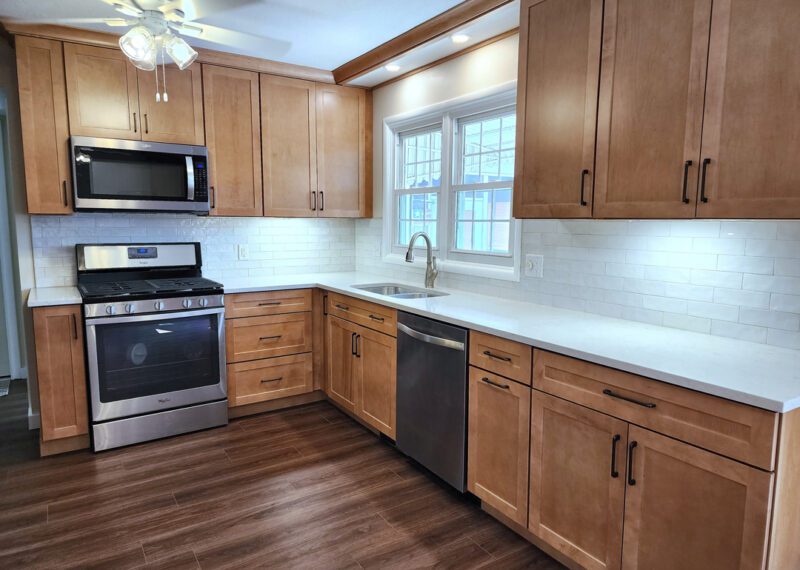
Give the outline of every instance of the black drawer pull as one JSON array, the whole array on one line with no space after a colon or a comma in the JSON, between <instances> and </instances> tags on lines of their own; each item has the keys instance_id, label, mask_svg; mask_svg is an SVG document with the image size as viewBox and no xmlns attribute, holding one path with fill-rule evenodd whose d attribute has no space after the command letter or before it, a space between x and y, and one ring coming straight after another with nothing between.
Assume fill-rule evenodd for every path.
<instances>
[{"instance_id":1,"label":"black drawer pull","mask_svg":"<svg viewBox=\"0 0 800 570\"><path fill-rule=\"evenodd\" d=\"M276 340L281 338L283 336L281 335L276 335L272 336L269 336L259 337L259 341Z\"/></svg>"},{"instance_id":2,"label":"black drawer pull","mask_svg":"<svg viewBox=\"0 0 800 570\"><path fill-rule=\"evenodd\" d=\"M280 301L271 301L267 302L264 302L258 303L258 306L275 306L280 305L283 303Z\"/></svg>"},{"instance_id":3,"label":"black drawer pull","mask_svg":"<svg viewBox=\"0 0 800 570\"><path fill-rule=\"evenodd\" d=\"M361 351L360 343L361 335L357 334L355 338L355 356L359 358L362 356Z\"/></svg>"},{"instance_id":4,"label":"black drawer pull","mask_svg":"<svg viewBox=\"0 0 800 570\"><path fill-rule=\"evenodd\" d=\"M340 304L336 303L338 304L335 304L335 307L341 310L348 311L349 311L349 307L345 305Z\"/></svg>"},{"instance_id":5,"label":"black drawer pull","mask_svg":"<svg viewBox=\"0 0 800 570\"><path fill-rule=\"evenodd\" d=\"M706 179L707 167L711 162L711 158L704 158L702 164L701 172L700 195L700 201L704 203L708 203L708 198L706 195Z\"/></svg>"},{"instance_id":6,"label":"black drawer pull","mask_svg":"<svg viewBox=\"0 0 800 570\"><path fill-rule=\"evenodd\" d=\"M581 173L580 200L580 206L585 206L589 204L585 200L585 177L591 172L587 169L583 169Z\"/></svg>"},{"instance_id":7,"label":"black drawer pull","mask_svg":"<svg viewBox=\"0 0 800 570\"><path fill-rule=\"evenodd\" d=\"M612 439L611 452L611 478L616 478L620 475L616 468L617 448L617 444L621 439L621 435L615 434Z\"/></svg>"},{"instance_id":8,"label":"black drawer pull","mask_svg":"<svg viewBox=\"0 0 800 570\"><path fill-rule=\"evenodd\" d=\"M494 382L488 378L484 376L481 380L485 383L498 388L506 390L510 390L510 386L508 385L501 384Z\"/></svg>"},{"instance_id":9,"label":"black drawer pull","mask_svg":"<svg viewBox=\"0 0 800 570\"><path fill-rule=\"evenodd\" d=\"M683 176L682 193L682 202L687 205L690 201L688 197L687 191L688 179L688 169L692 166L693 162L692 160L686 160L684 164Z\"/></svg>"},{"instance_id":10,"label":"black drawer pull","mask_svg":"<svg viewBox=\"0 0 800 570\"><path fill-rule=\"evenodd\" d=\"M356 354L356 333L351 333L351 355L355 356Z\"/></svg>"},{"instance_id":11,"label":"black drawer pull","mask_svg":"<svg viewBox=\"0 0 800 570\"><path fill-rule=\"evenodd\" d=\"M629 444L628 453L628 463L627 467L628 475L628 485L633 486L637 483L633 475L633 460L634 450L638 444L635 440Z\"/></svg>"},{"instance_id":12,"label":"black drawer pull","mask_svg":"<svg viewBox=\"0 0 800 570\"><path fill-rule=\"evenodd\" d=\"M483 355L487 356L487 357L505 362L511 363L512 362L512 358L494 354L488 350L484 350L486 351L483 351Z\"/></svg>"},{"instance_id":13,"label":"black drawer pull","mask_svg":"<svg viewBox=\"0 0 800 570\"><path fill-rule=\"evenodd\" d=\"M618 394L609 389L604 389L603 394L611 397L622 400L644 407L651 409L656 408L656 404L649 402L645 402L632 398Z\"/></svg>"},{"instance_id":14,"label":"black drawer pull","mask_svg":"<svg viewBox=\"0 0 800 570\"><path fill-rule=\"evenodd\" d=\"M317 200L316 193L317 192L313 191L311 193L312 203L311 210L316 212L317 208Z\"/></svg>"},{"instance_id":15,"label":"black drawer pull","mask_svg":"<svg viewBox=\"0 0 800 570\"><path fill-rule=\"evenodd\" d=\"M277 382L282 380L284 378L281 376L276 378L270 379L264 379L259 382L263 384L266 383Z\"/></svg>"},{"instance_id":16,"label":"black drawer pull","mask_svg":"<svg viewBox=\"0 0 800 570\"><path fill-rule=\"evenodd\" d=\"M71 314L71 318L73 329L73 336L76 341L78 338L78 333L77 320L75 314Z\"/></svg>"},{"instance_id":17,"label":"black drawer pull","mask_svg":"<svg viewBox=\"0 0 800 570\"><path fill-rule=\"evenodd\" d=\"M63 200L64 206L68 206L69 205L68 201L67 184L66 180L62 181L63 196Z\"/></svg>"},{"instance_id":18,"label":"black drawer pull","mask_svg":"<svg viewBox=\"0 0 800 570\"><path fill-rule=\"evenodd\" d=\"M371 319L378 322L382 323L386 320L382 317L378 317L374 315L370 314L369 317Z\"/></svg>"}]
</instances>

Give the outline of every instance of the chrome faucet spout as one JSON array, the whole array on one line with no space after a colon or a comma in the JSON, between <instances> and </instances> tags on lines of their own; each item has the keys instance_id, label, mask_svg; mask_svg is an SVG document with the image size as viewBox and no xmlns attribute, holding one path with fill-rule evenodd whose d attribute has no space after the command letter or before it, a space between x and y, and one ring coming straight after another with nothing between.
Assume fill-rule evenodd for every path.
<instances>
[{"instance_id":1,"label":"chrome faucet spout","mask_svg":"<svg viewBox=\"0 0 800 570\"><path fill-rule=\"evenodd\" d=\"M414 258L413 250L414 244L418 238L422 238L426 244L427 256L426 263L425 288L434 288L435 282L438 275L438 270L436 261L436 257L432 255L432 243L426 232L416 232L410 239L408 248L405 257L405 261L409 263L413 262Z\"/></svg>"}]
</instances>

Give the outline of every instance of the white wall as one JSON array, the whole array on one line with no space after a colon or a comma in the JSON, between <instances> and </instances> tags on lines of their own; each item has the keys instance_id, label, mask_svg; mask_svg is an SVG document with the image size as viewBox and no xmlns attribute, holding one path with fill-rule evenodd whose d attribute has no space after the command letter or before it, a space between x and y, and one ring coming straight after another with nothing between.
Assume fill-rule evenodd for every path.
<instances>
[{"instance_id":1,"label":"white wall","mask_svg":"<svg viewBox=\"0 0 800 570\"><path fill-rule=\"evenodd\" d=\"M693 221L524 220L522 253L544 255L544 274L542 278L523 277L517 282L441 273L440 285L510 298L660 325L800 349L800 221ZM383 119L516 80L517 37L511 37L374 91L374 170L376 215L382 214L383 192ZM423 281L422 270L388 263L381 260L382 219L356 221L356 246L357 268L395 278Z\"/></svg>"}]
</instances>

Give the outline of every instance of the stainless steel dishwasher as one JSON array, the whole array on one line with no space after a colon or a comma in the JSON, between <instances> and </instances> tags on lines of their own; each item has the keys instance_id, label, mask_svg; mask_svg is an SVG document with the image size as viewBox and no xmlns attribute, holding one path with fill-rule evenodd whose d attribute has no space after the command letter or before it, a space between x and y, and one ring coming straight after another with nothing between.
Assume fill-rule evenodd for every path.
<instances>
[{"instance_id":1,"label":"stainless steel dishwasher","mask_svg":"<svg viewBox=\"0 0 800 570\"><path fill-rule=\"evenodd\" d=\"M398 312L397 359L397 425L396 444L400 450L460 491L465 491L466 477L467 368L467 330L408 313Z\"/></svg>"}]
</instances>

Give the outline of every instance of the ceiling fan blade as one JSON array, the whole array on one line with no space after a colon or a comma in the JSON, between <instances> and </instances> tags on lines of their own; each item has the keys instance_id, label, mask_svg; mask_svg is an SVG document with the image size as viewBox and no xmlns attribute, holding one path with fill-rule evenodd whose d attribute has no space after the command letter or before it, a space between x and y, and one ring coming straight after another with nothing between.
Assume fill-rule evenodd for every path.
<instances>
[{"instance_id":1,"label":"ceiling fan blade","mask_svg":"<svg viewBox=\"0 0 800 570\"><path fill-rule=\"evenodd\" d=\"M164 13L167 14L177 9L183 12L185 21L190 21L197 20L208 17L219 12L235 10L242 7L254 4L260 3L261 0L173 0L157 8Z\"/></svg>"},{"instance_id":2,"label":"ceiling fan blade","mask_svg":"<svg viewBox=\"0 0 800 570\"><path fill-rule=\"evenodd\" d=\"M268 52L274 57L286 54L291 47L291 42L239 32L205 24L199 25L190 24L185 26L177 25L173 28L183 35L200 39L214 43L241 49L262 52Z\"/></svg>"},{"instance_id":3,"label":"ceiling fan blade","mask_svg":"<svg viewBox=\"0 0 800 570\"><path fill-rule=\"evenodd\" d=\"M31 24L61 24L66 26L80 24L97 24L106 23L109 25L115 26L130 25L127 20L114 18L62 18L52 19L54 18L41 19L33 18L35 19L15 20L16 23ZM108 23L112 21L122 23Z\"/></svg>"},{"instance_id":4,"label":"ceiling fan blade","mask_svg":"<svg viewBox=\"0 0 800 570\"><path fill-rule=\"evenodd\" d=\"M142 15L144 11L140 4L135 0L101 0L105 3L109 5L119 12L120 12L129 17L138 17Z\"/></svg>"}]
</instances>

